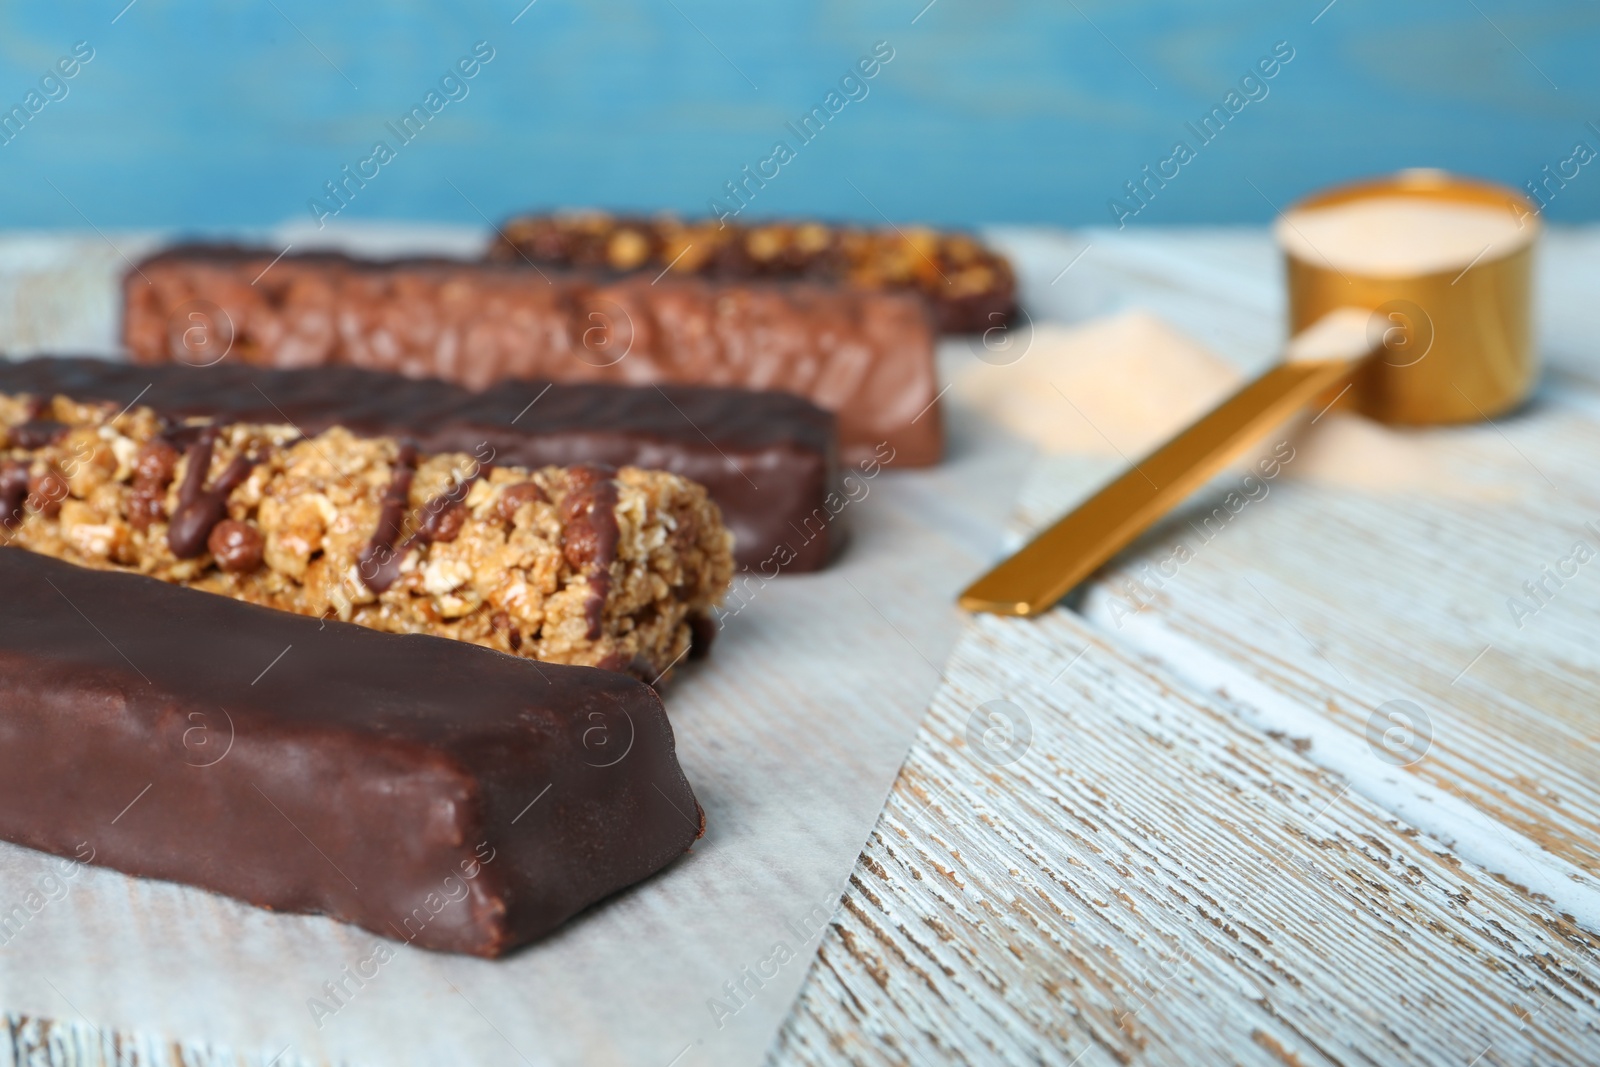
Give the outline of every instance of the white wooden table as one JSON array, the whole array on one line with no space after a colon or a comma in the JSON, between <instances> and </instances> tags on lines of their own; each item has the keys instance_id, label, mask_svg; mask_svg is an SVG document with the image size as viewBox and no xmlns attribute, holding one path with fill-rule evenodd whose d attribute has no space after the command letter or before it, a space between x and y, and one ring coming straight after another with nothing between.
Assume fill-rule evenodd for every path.
<instances>
[{"instance_id":1,"label":"white wooden table","mask_svg":"<svg viewBox=\"0 0 1600 1067\"><path fill-rule=\"evenodd\" d=\"M1546 241L1539 278L1545 381L1529 409L1491 425L1435 430L1387 444L1400 458L1348 457L1345 476L1286 478L1129 615L1117 589L1186 532L1182 515L1125 552L1081 595L1038 621L974 618L957 645L924 725L770 1058L770 1063L1429 1063L1466 1065L1600 1062L1600 752L1600 560L1581 567L1531 619L1512 614L1506 602L1583 539L1600 549L1600 442L1600 232L1564 232ZM1035 316L1072 320L1135 306L1147 307L1248 371L1269 359L1283 323L1278 263L1264 232L1004 234L1023 267ZM1066 457L1038 461L1017 517L1018 530L1036 528L1094 488L1115 466ZM1031 724L1031 745L1013 762L994 762L969 725L976 708L1003 697Z\"/></svg>"}]
</instances>

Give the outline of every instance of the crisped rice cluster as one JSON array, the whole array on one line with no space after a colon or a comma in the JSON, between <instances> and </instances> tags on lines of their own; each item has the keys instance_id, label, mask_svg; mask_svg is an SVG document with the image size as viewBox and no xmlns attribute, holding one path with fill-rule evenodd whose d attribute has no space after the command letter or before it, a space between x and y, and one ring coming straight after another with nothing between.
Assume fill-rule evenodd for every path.
<instances>
[{"instance_id":1,"label":"crisped rice cluster","mask_svg":"<svg viewBox=\"0 0 1600 1067\"><path fill-rule=\"evenodd\" d=\"M702 486L670 473L633 468L551 467L538 470L494 466L492 451L420 456L393 438L360 438L338 427L307 439L287 425L167 426L149 409L0 395L0 540L88 567L129 570L299 614L334 617L385 631L441 635L536 659L626 670L654 683L689 652L697 625L722 599L732 576L731 536ZM190 471L210 451L203 480Z\"/></svg>"}]
</instances>

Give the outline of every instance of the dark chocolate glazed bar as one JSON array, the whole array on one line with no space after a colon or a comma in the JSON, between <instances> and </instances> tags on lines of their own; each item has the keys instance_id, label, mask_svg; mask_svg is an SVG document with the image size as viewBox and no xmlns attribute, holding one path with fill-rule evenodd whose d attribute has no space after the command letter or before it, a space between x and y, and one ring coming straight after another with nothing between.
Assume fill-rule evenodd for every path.
<instances>
[{"instance_id":1,"label":"dark chocolate glazed bar","mask_svg":"<svg viewBox=\"0 0 1600 1067\"><path fill-rule=\"evenodd\" d=\"M373 261L326 253L293 254L219 246L180 246L146 259L124 279L123 340L136 362L210 364L222 359L278 367L345 365L448 379L478 390L505 379L715 386L782 391L804 397L836 414L841 451L847 463L893 455L896 468L937 463L942 450L933 325L925 303L912 293L866 291L815 283L721 282L695 277L602 277L549 272L525 262L494 263L423 259Z\"/></svg>"},{"instance_id":2,"label":"dark chocolate glazed bar","mask_svg":"<svg viewBox=\"0 0 1600 1067\"><path fill-rule=\"evenodd\" d=\"M0 838L60 855L82 858L132 874L188 883L275 910L324 914L426 948L494 957L549 932L584 908L661 869L688 848L703 830L703 816L675 757L672 731L655 692L623 675L591 668L538 664L442 638L387 634L275 611L137 576L83 569L15 548L0 549L0 581L9 609L0 613Z\"/></svg>"},{"instance_id":3,"label":"dark chocolate glazed bar","mask_svg":"<svg viewBox=\"0 0 1600 1067\"><path fill-rule=\"evenodd\" d=\"M12 363L0 360L0 393L139 403L173 419L204 417L230 422L291 423L310 436L338 424L363 435L407 437L426 453L463 452L505 464L532 468L596 463L666 470L704 485L735 536L735 560L751 567L771 558L778 545L788 545L795 557L784 570L802 572L823 568L843 536L825 504L838 476L832 414L786 393L680 386L563 385L511 380L477 393L437 379L418 379L346 366L277 370L228 361L202 368L177 363L147 367L88 358L40 358Z\"/></svg>"}]
</instances>

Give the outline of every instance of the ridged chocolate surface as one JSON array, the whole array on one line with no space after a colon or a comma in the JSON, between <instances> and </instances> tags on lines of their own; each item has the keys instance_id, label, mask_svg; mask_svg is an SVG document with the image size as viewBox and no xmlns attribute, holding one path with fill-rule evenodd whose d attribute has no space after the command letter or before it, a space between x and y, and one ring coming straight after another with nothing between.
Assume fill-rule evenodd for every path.
<instances>
[{"instance_id":1,"label":"ridged chocolate surface","mask_svg":"<svg viewBox=\"0 0 1600 1067\"><path fill-rule=\"evenodd\" d=\"M499 463L533 467L595 463L669 470L705 485L734 533L737 562L756 567L784 543L797 554L787 571L812 571L825 565L842 536L837 520L819 525L815 520L837 475L832 416L811 403L785 393L704 387L570 384L507 380L478 393L438 379L420 379L344 366L280 370L224 360L204 369L179 363L144 366L87 358L52 357L0 363L0 391L142 404L172 418L215 417L230 421L292 423L309 435L340 424L360 434L411 437L423 452L459 451L477 455L486 443Z\"/></svg>"},{"instance_id":2,"label":"ridged chocolate surface","mask_svg":"<svg viewBox=\"0 0 1600 1067\"><path fill-rule=\"evenodd\" d=\"M124 341L138 363L209 363L222 359L284 368L342 365L448 379L478 390L505 379L723 386L788 392L836 413L843 455L850 463L892 450L897 468L937 462L942 448L934 359L935 333L927 308L916 295L804 283L717 282L700 278L603 278L545 271L521 261L503 264L426 259L371 261L324 253L278 257L277 251L187 245L152 256L124 279Z\"/></svg>"},{"instance_id":3,"label":"ridged chocolate surface","mask_svg":"<svg viewBox=\"0 0 1600 1067\"><path fill-rule=\"evenodd\" d=\"M701 831L698 806L675 758L672 730L652 689L613 671L531 662L441 638L390 634L283 613L137 576L82 569L14 548L0 549L0 584L12 609L0 614L0 837L139 875L192 884L279 911L320 913L432 949L494 957L550 931L583 908L655 872L685 851Z\"/></svg>"}]
</instances>

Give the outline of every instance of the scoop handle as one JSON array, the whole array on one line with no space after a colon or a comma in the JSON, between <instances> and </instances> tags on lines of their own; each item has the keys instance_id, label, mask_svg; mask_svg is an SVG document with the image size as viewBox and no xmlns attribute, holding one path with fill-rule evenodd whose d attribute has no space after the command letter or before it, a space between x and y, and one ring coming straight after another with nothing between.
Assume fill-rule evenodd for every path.
<instances>
[{"instance_id":1,"label":"scoop handle","mask_svg":"<svg viewBox=\"0 0 1600 1067\"><path fill-rule=\"evenodd\" d=\"M1347 335L1340 346L1344 353L1278 363L1102 489L969 586L957 601L963 610L1028 617L1046 611L1094 571L1222 469L1231 460L1280 422L1353 373L1374 347L1362 335L1356 344Z\"/></svg>"}]
</instances>

